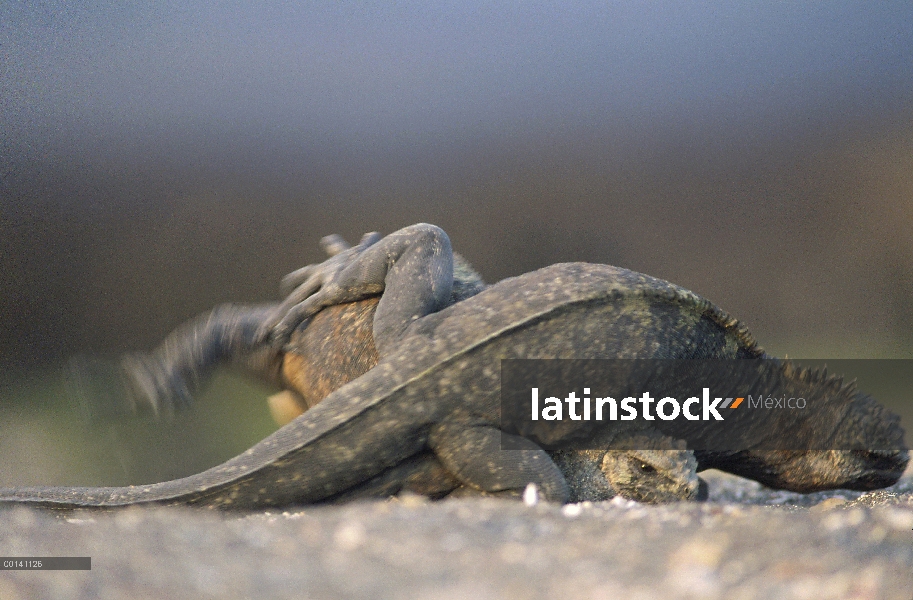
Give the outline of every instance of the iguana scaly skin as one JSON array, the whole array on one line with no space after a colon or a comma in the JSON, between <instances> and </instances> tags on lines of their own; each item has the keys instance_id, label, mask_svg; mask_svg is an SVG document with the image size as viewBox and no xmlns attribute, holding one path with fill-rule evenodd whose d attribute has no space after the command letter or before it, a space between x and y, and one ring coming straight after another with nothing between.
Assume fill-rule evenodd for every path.
<instances>
[{"instance_id":1,"label":"iguana scaly skin","mask_svg":"<svg viewBox=\"0 0 913 600\"><path fill-rule=\"evenodd\" d=\"M47 506L109 506L154 502L242 508L328 500L370 482L430 451L445 470L463 484L490 492L518 490L533 481L547 499L562 501L569 497L565 480L552 458L529 438L516 439L523 452L499 452L502 432L498 431L499 360L510 358L764 358L763 354L738 324L710 303L672 284L622 269L600 265L561 264L506 280L443 310L452 291L452 256L446 234L431 226L419 224L300 274L301 286L265 323L281 340L298 325L324 307L382 293L373 322L373 338L381 359L374 368L340 388L300 417L242 455L204 473L171 482L128 488L26 488L0 491L1 501L38 503ZM774 453L747 449L738 453L698 455L701 467L719 466L782 488L804 490L840 487L867 489L891 484L901 475L907 459L897 418L844 385L772 360L762 366L781 388L806 394L819 390L829 408L805 434L869 442L873 448L897 448L867 452ZM661 431L629 430L624 422L602 424L597 436L661 435ZM251 321L231 332L228 346L255 324ZM250 349L262 340L262 329L251 337ZM746 392L746 382L731 382L735 391Z\"/></svg>"}]
</instances>

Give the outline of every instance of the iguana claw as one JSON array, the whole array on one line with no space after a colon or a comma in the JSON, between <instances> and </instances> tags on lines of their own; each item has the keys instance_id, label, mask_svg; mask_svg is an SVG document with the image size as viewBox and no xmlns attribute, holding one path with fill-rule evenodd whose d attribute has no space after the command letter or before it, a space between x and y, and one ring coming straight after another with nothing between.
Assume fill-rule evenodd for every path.
<instances>
[{"instance_id":1,"label":"iguana claw","mask_svg":"<svg viewBox=\"0 0 913 600\"><path fill-rule=\"evenodd\" d=\"M322 263L309 265L283 276L279 289L287 296L269 319L265 320L258 331L259 338L278 346L284 346L297 326L327 306L358 300L375 292L362 286L354 286L342 280L353 279L347 270L365 251L383 237L375 231L364 235L358 245L352 247L339 235L326 236L321 241L321 247L330 257Z\"/></svg>"}]
</instances>

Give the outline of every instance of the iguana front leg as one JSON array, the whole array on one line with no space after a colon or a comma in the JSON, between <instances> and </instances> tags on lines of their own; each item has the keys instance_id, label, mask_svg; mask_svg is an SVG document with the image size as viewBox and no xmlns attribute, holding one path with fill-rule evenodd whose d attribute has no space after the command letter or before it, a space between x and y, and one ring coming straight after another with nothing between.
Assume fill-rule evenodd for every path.
<instances>
[{"instance_id":1,"label":"iguana front leg","mask_svg":"<svg viewBox=\"0 0 913 600\"><path fill-rule=\"evenodd\" d=\"M358 246L342 250L323 263L306 267L286 277L286 285L298 283L297 287L281 305L278 311L264 323L264 338L269 331L273 340L284 344L298 325L325 307L382 294L375 316L373 328L374 343L382 356L414 320L442 309L450 302L454 278L453 254L449 238L444 231L433 225L421 223L400 230L378 240L375 234L367 234Z\"/></svg>"}]
</instances>

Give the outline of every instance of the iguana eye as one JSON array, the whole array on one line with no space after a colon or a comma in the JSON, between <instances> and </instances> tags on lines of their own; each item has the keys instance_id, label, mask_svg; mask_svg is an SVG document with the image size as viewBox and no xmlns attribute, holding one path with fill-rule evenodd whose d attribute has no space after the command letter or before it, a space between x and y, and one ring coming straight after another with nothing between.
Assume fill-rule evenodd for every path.
<instances>
[{"instance_id":1,"label":"iguana eye","mask_svg":"<svg viewBox=\"0 0 913 600\"><path fill-rule=\"evenodd\" d=\"M645 473L650 473L655 472L656 468L651 465L645 463L641 463L640 468L641 471Z\"/></svg>"}]
</instances>

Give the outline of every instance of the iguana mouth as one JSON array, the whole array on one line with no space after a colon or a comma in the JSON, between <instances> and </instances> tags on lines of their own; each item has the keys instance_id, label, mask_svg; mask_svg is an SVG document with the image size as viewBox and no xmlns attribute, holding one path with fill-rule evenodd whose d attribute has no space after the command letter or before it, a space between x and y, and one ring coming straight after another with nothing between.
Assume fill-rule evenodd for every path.
<instances>
[{"instance_id":1,"label":"iguana mouth","mask_svg":"<svg viewBox=\"0 0 913 600\"><path fill-rule=\"evenodd\" d=\"M864 475L859 478L850 489L865 490L879 489L893 485L902 475L905 470L909 457L908 451L874 450L851 450L851 454L859 459L865 466Z\"/></svg>"}]
</instances>

